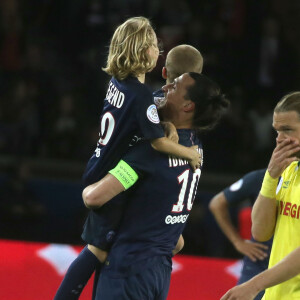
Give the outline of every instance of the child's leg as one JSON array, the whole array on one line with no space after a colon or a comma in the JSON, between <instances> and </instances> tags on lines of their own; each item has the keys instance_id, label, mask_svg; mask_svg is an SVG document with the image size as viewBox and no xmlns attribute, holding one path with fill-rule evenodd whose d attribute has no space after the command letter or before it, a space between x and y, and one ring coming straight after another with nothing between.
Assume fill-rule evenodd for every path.
<instances>
[{"instance_id":1,"label":"child's leg","mask_svg":"<svg viewBox=\"0 0 300 300\"><path fill-rule=\"evenodd\" d=\"M53 300L66 300L64 299L73 300L77 300L79 297L84 287L92 275L99 261L98 259L99 255L94 255L96 247L95 246L92 252L87 245L81 252L77 258L73 261L68 270ZM105 251L98 249L103 252Z\"/></svg>"},{"instance_id":2,"label":"child's leg","mask_svg":"<svg viewBox=\"0 0 300 300\"><path fill-rule=\"evenodd\" d=\"M95 273L93 287L92 300L94 300L96 299L96 295L97 285L100 274L103 264L106 260L107 256L107 252L96 247L92 245L88 245L88 249L98 258L98 262L95 269Z\"/></svg>"}]
</instances>

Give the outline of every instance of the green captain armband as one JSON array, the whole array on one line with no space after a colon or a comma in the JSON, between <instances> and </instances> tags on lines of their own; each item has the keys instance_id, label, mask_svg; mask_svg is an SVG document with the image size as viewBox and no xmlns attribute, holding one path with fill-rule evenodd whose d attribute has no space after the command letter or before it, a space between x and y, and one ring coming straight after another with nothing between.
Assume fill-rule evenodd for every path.
<instances>
[{"instance_id":1,"label":"green captain armband","mask_svg":"<svg viewBox=\"0 0 300 300\"><path fill-rule=\"evenodd\" d=\"M138 179L138 174L132 169L130 165L128 165L125 161L121 160L120 160L117 166L113 169L108 172L113 175L116 179L118 179L123 186L125 190L129 189Z\"/></svg>"}]
</instances>

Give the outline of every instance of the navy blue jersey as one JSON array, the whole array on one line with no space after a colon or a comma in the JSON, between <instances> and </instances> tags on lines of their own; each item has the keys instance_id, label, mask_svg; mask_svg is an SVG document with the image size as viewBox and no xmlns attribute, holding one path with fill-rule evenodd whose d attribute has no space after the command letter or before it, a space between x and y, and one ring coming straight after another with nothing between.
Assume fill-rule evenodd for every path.
<instances>
[{"instance_id":1,"label":"navy blue jersey","mask_svg":"<svg viewBox=\"0 0 300 300\"><path fill-rule=\"evenodd\" d=\"M105 98L103 110L100 117L100 130L99 134L100 138L95 151L88 163L85 171L83 175L83 181L85 186L89 185L98 181L111 169L116 165L127 150L128 146L135 136L142 136L146 139L156 139L164 136L164 132L160 124L156 106L154 105L152 93L146 85L139 82L137 78L130 77L120 82L113 77L109 83L108 90Z\"/></svg>"},{"instance_id":2,"label":"navy blue jersey","mask_svg":"<svg viewBox=\"0 0 300 300\"><path fill-rule=\"evenodd\" d=\"M115 240L109 254L107 265L104 270L110 277L121 277L130 275L138 272L150 265L158 259L171 266L172 251L175 247L180 235L184 228L192 207L198 183L201 173L199 169L194 173L191 169L188 161L177 158L170 157L153 150L149 142L144 141L131 148L123 158L140 176L140 180L131 188L131 192L128 196L128 202ZM199 145L199 150L202 154L202 146L192 130L182 129L178 131L180 145L181 144L185 146Z\"/></svg>"},{"instance_id":3,"label":"navy blue jersey","mask_svg":"<svg viewBox=\"0 0 300 300\"><path fill-rule=\"evenodd\" d=\"M261 169L248 173L243 177L239 180L223 191L227 200L229 204L237 204L245 200L245 199L249 199L252 205L253 205L260 191L263 180L266 170L267 169ZM247 269L255 269L255 275L264 270L268 268L269 257L271 249L272 243L272 239L262 243L268 246L268 256L263 260L257 260L256 262L252 262L246 255L244 258L244 264L243 268L242 273L246 271L247 273ZM251 238L252 241L256 242L252 236Z\"/></svg>"},{"instance_id":4,"label":"navy blue jersey","mask_svg":"<svg viewBox=\"0 0 300 300\"><path fill-rule=\"evenodd\" d=\"M223 190L226 198L229 204L236 204L240 203L246 199L250 200L252 207L260 191L262 183L266 170L267 169L263 169L250 172L245 175L239 180Z\"/></svg>"}]
</instances>

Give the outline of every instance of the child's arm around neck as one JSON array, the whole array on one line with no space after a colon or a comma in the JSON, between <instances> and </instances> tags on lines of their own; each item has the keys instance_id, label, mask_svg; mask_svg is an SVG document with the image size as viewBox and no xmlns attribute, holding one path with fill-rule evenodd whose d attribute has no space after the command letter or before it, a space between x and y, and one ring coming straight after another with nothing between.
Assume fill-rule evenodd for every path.
<instances>
[{"instance_id":1,"label":"child's arm around neck","mask_svg":"<svg viewBox=\"0 0 300 300\"><path fill-rule=\"evenodd\" d=\"M176 143L172 141L169 138L165 137L161 137L163 138L159 138L151 140L151 146L157 151L171 155L188 160L194 172L197 168L201 167L200 166L201 156L198 152L197 150L198 146L186 147Z\"/></svg>"}]
</instances>

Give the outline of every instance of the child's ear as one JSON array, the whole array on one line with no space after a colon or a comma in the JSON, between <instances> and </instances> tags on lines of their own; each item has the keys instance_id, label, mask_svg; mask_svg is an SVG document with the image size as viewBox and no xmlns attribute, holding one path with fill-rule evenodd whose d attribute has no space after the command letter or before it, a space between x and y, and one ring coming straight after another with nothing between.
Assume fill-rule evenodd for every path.
<instances>
[{"instance_id":1,"label":"child's ear","mask_svg":"<svg viewBox=\"0 0 300 300\"><path fill-rule=\"evenodd\" d=\"M189 112L194 111L195 107L195 103L191 101L189 101L189 102L185 104L183 108L184 112Z\"/></svg>"},{"instance_id":2,"label":"child's ear","mask_svg":"<svg viewBox=\"0 0 300 300\"><path fill-rule=\"evenodd\" d=\"M167 71L166 67L163 67L162 70L162 77L165 79L167 79Z\"/></svg>"}]
</instances>

